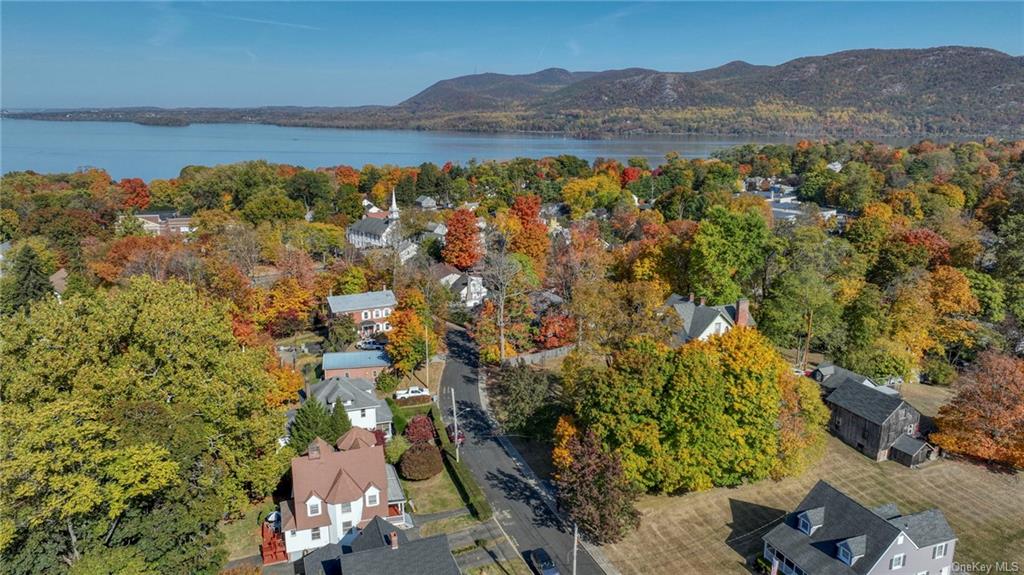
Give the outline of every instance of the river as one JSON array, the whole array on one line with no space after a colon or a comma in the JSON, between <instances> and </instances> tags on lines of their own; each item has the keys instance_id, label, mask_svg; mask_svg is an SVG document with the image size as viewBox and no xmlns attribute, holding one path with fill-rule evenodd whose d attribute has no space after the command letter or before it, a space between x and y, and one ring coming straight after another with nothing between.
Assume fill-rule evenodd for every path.
<instances>
[{"instance_id":1,"label":"river","mask_svg":"<svg viewBox=\"0 0 1024 575\"><path fill-rule=\"evenodd\" d=\"M794 138L777 137L669 136L586 140L555 136L516 134L500 134L284 127L255 124L196 124L184 127L163 127L113 122L69 122L2 119L0 123L0 174L11 171L66 172L89 166L105 169L113 178L140 177L146 180L175 177L186 165L212 165L258 159L309 167L376 164L416 165L428 161L441 165L448 161L465 163L470 160L501 160L524 156L533 158L570 154L589 160L600 157L624 160L634 156L644 156L655 165L669 152L674 151L685 157L706 157L716 150L746 143L793 142Z\"/></svg>"}]
</instances>

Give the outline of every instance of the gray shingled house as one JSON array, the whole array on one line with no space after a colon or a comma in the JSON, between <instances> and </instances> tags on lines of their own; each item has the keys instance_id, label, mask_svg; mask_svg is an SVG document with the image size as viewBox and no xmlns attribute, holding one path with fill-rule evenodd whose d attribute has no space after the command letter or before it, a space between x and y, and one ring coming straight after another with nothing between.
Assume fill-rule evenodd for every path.
<instances>
[{"instance_id":1,"label":"gray shingled house","mask_svg":"<svg viewBox=\"0 0 1024 575\"><path fill-rule=\"evenodd\" d=\"M458 575L460 571L451 552L446 536L442 534L420 539L410 540L406 534L380 517L376 517L366 525L348 545L335 543L316 549L304 557L302 562L306 575L380 575L393 574Z\"/></svg>"},{"instance_id":2,"label":"gray shingled house","mask_svg":"<svg viewBox=\"0 0 1024 575\"><path fill-rule=\"evenodd\" d=\"M811 375L821 386L824 400L831 413L828 429L842 441L877 461L892 459L909 466L918 465L931 456L933 448L918 437L920 430L920 412L902 398L897 390L884 386L877 386L867 377L831 364L822 364Z\"/></svg>"},{"instance_id":3,"label":"gray shingled house","mask_svg":"<svg viewBox=\"0 0 1024 575\"><path fill-rule=\"evenodd\" d=\"M688 298L672 293L664 305L675 312L680 318L682 328L673 336L673 344L678 345L695 339L704 340L713 335L719 335L728 331L737 325L742 326L755 327L756 323L750 313L748 300L740 299L734 304L708 306L703 298L696 302L692 293Z\"/></svg>"},{"instance_id":4,"label":"gray shingled house","mask_svg":"<svg viewBox=\"0 0 1024 575\"><path fill-rule=\"evenodd\" d=\"M819 481L794 511L764 536L764 557L784 575L866 575L900 573L911 575L950 575L952 567L957 538L939 508L903 516L895 504L889 503L874 509L869 509L824 481Z\"/></svg>"}]
</instances>

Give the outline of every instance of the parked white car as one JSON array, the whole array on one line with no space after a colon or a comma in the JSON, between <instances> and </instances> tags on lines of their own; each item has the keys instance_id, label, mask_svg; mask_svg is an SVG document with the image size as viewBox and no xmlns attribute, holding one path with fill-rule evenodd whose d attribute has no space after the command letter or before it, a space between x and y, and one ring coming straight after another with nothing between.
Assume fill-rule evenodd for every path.
<instances>
[{"instance_id":1,"label":"parked white car","mask_svg":"<svg viewBox=\"0 0 1024 575\"><path fill-rule=\"evenodd\" d=\"M414 386L406 389L397 391L395 394L395 399L403 399L415 397L429 396L431 392L427 389L419 386Z\"/></svg>"},{"instance_id":2,"label":"parked white car","mask_svg":"<svg viewBox=\"0 0 1024 575\"><path fill-rule=\"evenodd\" d=\"M384 350L384 345L374 340L362 340L356 344L356 348L362 350Z\"/></svg>"}]
</instances>

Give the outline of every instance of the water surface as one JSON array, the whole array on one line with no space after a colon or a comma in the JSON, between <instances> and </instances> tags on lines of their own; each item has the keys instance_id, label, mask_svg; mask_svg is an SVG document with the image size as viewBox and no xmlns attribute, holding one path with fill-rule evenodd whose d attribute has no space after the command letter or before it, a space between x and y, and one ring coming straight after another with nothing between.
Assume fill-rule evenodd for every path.
<instances>
[{"instance_id":1,"label":"water surface","mask_svg":"<svg viewBox=\"0 0 1024 575\"><path fill-rule=\"evenodd\" d=\"M113 178L138 177L146 179L175 177L186 165L212 165L258 159L309 167L376 164L417 165L428 160L440 165L447 161L502 160L522 156L536 158L570 153L590 161L597 157L625 160L633 156L643 156L656 165L672 150L685 157L706 157L716 150L746 143L793 142L796 138L701 136L621 138L602 140L582 140L558 136L406 131L284 127L254 124L196 124L184 127L164 127L112 122L66 122L2 119L0 123L0 172L31 170L39 172L66 172L89 166L105 168Z\"/></svg>"}]
</instances>

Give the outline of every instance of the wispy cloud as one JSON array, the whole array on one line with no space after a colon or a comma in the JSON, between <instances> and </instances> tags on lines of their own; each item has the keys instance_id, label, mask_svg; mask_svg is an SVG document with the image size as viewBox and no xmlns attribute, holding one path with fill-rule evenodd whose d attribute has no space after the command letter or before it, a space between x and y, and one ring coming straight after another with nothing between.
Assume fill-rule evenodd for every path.
<instances>
[{"instance_id":1,"label":"wispy cloud","mask_svg":"<svg viewBox=\"0 0 1024 575\"><path fill-rule=\"evenodd\" d=\"M217 13L204 13L204 15L235 21L274 26L288 28L306 30L322 31L325 29L315 26L298 23L287 22L276 20L255 18Z\"/></svg>"}]
</instances>

